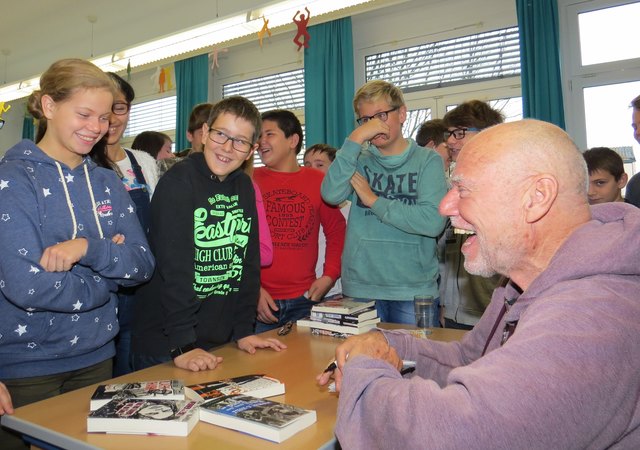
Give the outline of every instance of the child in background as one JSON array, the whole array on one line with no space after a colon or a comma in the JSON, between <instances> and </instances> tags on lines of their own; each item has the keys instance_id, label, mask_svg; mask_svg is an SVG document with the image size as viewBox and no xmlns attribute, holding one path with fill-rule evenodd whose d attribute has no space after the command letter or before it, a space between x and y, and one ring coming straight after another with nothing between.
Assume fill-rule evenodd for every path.
<instances>
[{"instance_id":1,"label":"child in background","mask_svg":"<svg viewBox=\"0 0 640 450\"><path fill-rule=\"evenodd\" d=\"M176 156L172 153L172 140L167 134L155 131L145 131L138 134L131 145L132 149L143 151L147 153L157 161L165 159L171 159Z\"/></svg>"},{"instance_id":2,"label":"child in background","mask_svg":"<svg viewBox=\"0 0 640 450\"><path fill-rule=\"evenodd\" d=\"M287 347L275 338L263 339L252 334L260 285L260 265L258 223L255 194L251 180L241 169L243 162L253 157L261 127L260 114L252 103L243 97L233 96L214 104L209 119L202 129L205 142L204 152L194 152L178 163L161 178L152 202L152 222L150 242L157 260L157 268L151 281L140 290L135 307L135 316L132 345L133 361L136 370L172 360L177 367L193 371L214 369L222 360L207 351L235 339L240 349L254 354L257 348L270 348L279 351Z\"/></svg>"},{"instance_id":3,"label":"child in background","mask_svg":"<svg viewBox=\"0 0 640 450\"><path fill-rule=\"evenodd\" d=\"M325 174L335 159L337 149L326 144L320 143L306 149L303 160L305 167L313 168L319 170ZM324 269L324 256L326 248L326 238L323 229L321 225L319 236L318 259L316 266L316 276L320 278ZM325 295L324 299L336 299L342 297L342 285L339 277L332 288ZM350 208L350 201L345 201L339 207L343 217L347 220Z\"/></svg>"},{"instance_id":4,"label":"child in background","mask_svg":"<svg viewBox=\"0 0 640 450\"><path fill-rule=\"evenodd\" d=\"M11 393L15 408L111 378L115 338L119 330L116 314L117 302L116 292L119 286L131 286L145 281L152 275L154 262L143 231L122 183L113 171L100 168L87 156L96 143L107 133L116 89L110 77L88 61L66 58L51 65L40 78L40 89L33 92L28 101L28 110L39 122L36 144L26 138L8 151L0 164L0 203L3 220L0 229L0 271L2 282L0 293L0 378ZM0 430L2 446L9 446L12 438Z\"/></svg>"},{"instance_id":5,"label":"child in background","mask_svg":"<svg viewBox=\"0 0 640 450\"><path fill-rule=\"evenodd\" d=\"M622 159L618 153L611 149L606 147L595 147L584 152L583 156L587 164L589 173L589 185L588 196L590 204L596 204L608 202L624 201L621 190L627 185L628 177L624 170L624 164Z\"/></svg>"},{"instance_id":6,"label":"child in background","mask_svg":"<svg viewBox=\"0 0 640 450\"><path fill-rule=\"evenodd\" d=\"M273 265L261 270L261 286L256 332L266 331L309 315L312 305L322 299L340 276L341 256L344 243L345 220L338 210L325 203L319 194L323 175L320 171L298 166L296 155L301 151L303 138L301 125L294 113L284 110L272 110L262 114L263 126L258 150L265 167L255 169L254 178L263 193L266 212L274 248ZM316 277L315 269L318 258L318 243L320 224L324 228L327 240L324 269L321 277Z\"/></svg>"},{"instance_id":7,"label":"child in background","mask_svg":"<svg viewBox=\"0 0 640 450\"><path fill-rule=\"evenodd\" d=\"M191 147L180 151L175 155L179 157L184 157L193 152L202 152L203 150L204 136L202 131L203 127L207 122L213 105L210 103L202 103L195 106L190 113L187 132L187 140L191 143Z\"/></svg>"}]
</instances>

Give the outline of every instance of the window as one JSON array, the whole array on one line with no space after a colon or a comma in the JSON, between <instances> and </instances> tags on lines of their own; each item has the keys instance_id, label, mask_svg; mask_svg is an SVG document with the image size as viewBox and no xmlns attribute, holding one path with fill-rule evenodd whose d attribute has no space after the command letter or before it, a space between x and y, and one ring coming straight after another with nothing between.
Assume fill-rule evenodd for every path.
<instances>
[{"instance_id":1,"label":"window","mask_svg":"<svg viewBox=\"0 0 640 450\"><path fill-rule=\"evenodd\" d=\"M223 86L223 96L224 98L234 95L240 95L247 98L252 101L261 112L273 109L304 110L304 91L305 87L304 80L304 69L298 70L290 71L239 82L227 84Z\"/></svg>"},{"instance_id":2,"label":"window","mask_svg":"<svg viewBox=\"0 0 640 450\"><path fill-rule=\"evenodd\" d=\"M401 88L406 92L418 89L427 89L515 76L520 76L520 61L518 31L517 27L487 32L380 53L365 57L366 80L383 79Z\"/></svg>"},{"instance_id":3,"label":"window","mask_svg":"<svg viewBox=\"0 0 640 450\"><path fill-rule=\"evenodd\" d=\"M247 98L253 102L261 113L273 109L285 109L293 111L298 117L302 123L303 135L305 130L304 121L304 105L305 101L304 94L304 69L300 69L242 81L223 85L223 98L235 95L240 95ZM254 158L254 167L260 167L264 165L256 151ZM302 150L298 155L298 162L302 165L305 143L303 138Z\"/></svg>"},{"instance_id":4,"label":"window","mask_svg":"<svg viewBox=\"0 0 640 450\"><path fill-rule=\"evenodd\" d=\"M629 107L631 100L640 93L640 51L635 43L637 39L637 18L640 13L640 2L613 0L558 0L561 23L560 34L562 39L563 65L565 116L568 131L580 149L603 146L614 148L631 148L636 157L626 156L628 161L640 158L640 146L635 142L630 124L632 111ZM625 168L631 176L635 168L631 165Z\"/></svg>"},{"instance_id":5,"label":"window","mask_svg":"<svg viewBox=\"0 0 640 450\"><path fill-rule=\"evenodd\" d=\"M578 14L578 19L580 50L582 65L590 65L625 60L629 59L640 58L640 47L635 44L637 40L637 20L640 16L640 2L630 4L584 12Z\"/></svg>"},{"instance_id":6,"label":"window","mask_svg":"<svg viewBox=\"0 0 640 450\"><path fill-rule=\"evenodd\" d=\"M166 97L154 100L133 104L131 108L129 123L123 135L125 139L129 137L133 138L142 132L151 130L156 131L175 131L176 125L177 97L175 96Z\"/></svg>"}]
</instances>

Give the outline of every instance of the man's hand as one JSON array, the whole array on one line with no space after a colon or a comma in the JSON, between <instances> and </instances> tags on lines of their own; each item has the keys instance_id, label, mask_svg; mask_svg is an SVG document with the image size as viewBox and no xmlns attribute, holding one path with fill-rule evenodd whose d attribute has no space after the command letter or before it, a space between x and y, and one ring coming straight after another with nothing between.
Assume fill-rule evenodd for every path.
<instances>
[{"instance_id":1,"label":"man's hand","mask_svg":"<svg viewBox=\"0 0 640 450\"><path fill-rule=\"evenodd\" d=\"M360 173L356 172L352 177L350 182L356 193L362 202L365 206L370 207L374 204L378 197L372 190L369 185L366 179Z\"/></svg>"},{"instance_id":2,"label":"man's hand","mask_svg":"<svg viewBox=\"0 0 640 450\"><path fill-rule=\"evenodd\" d=\"M396 350L389 345L383 333L376 331L371 331L365 334L350 337L342 344L337 347L335 352L337 364L337 369L333 372L324 372L316 377L318 384L325 385L329 382L332 376L335 378L336 386L336 391L340 392L344 365L347 363L347 357L351 358L357 355L364 355L389 362L391 365L399 370L402 368L402 361L397 354Z\"/></svg>"},{"instance_id":3,"label":"man's hand","mask_svg":"<svg viewBox=\"0 0 640 450\"><path fill-rule=\"evenodd\" d=\"M12 403L11 397L9 392L5 385L0 381L0 416L7 414L13 414L14 410Z\"/></svg>"},{"instance_id":4,"label":"man's hand","mask_svg":"<svg viewBox=\"0 0 640 450\"><path fill-rule=\"evenodd\" d=\"M265 289L261 287L257 310L257 319L264 323L276 323L278 320L276 316L271 312L279 309L271 296Z\"/></svg>"},{"instance_id":5,"label":"man's hand","mask_svg":"<svg viewBox=\"0 0 640 450\"><path fill-rule=\"evenodd\" d=\"M84 237L71 240L65 241L49 247L45 249L39 263L48 272L56 272L69 271L80 259L86 255L88 246L88 242Z\"/></svg>"},{"instance_id":6,"label":"man's hand","mask_svg":"<svg viewBox=\"0 0 640 450\"><path fill-rule=\"evenodd\" d=\"M374 118L365 123L354 130L349 137L350 140L361 145L365 142L371 140L380 135L384 136L387 138L389 137L390 129L388 125L380 119Z\"/></svg>"},{"instance_id":7,"label":"man's hand","mask_svg":"<svg viewBox=\"0 0 640 450\"><path fill-rule=\"evenodd\" d=\"M308 296L311 301L317 302L323 299L323 298L335 283L329 276L321 276L312 283L308 291Z\"/></svg>"},{"instance_id":8,"label":"man's hand","mask_svg":"<svg viewBox=\"0 0 640 450\"><path fill-rule=\"evenodd\" d=\"M214 369L217 365L221 363L223 359L222 357L218 357L200 348L197 348L174 358L174 363L177 367L195 372Z\"/></svg>"},{"instance_id":9,"label":"man's hand","mask_svg":"<svg viewBox=\"0 0 640 450\"><path fill-rule=\"evenodd\" d=\"M254 354L258 348L270 348L276 351L280 351L288 347L277 339L273 338L262 338L258 336L254 335L250 335L238 340L237 344L240 349L245 351L250 354Z\"/></svg>"}]
</instances>

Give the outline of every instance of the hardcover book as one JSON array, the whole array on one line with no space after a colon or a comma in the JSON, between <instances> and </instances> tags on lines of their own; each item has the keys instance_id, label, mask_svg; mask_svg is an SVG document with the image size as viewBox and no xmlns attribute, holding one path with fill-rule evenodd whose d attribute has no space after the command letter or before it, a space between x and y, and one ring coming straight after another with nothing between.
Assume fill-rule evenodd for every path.
<instances>
[{"instance_id":1,"label":"hardcover book","mask_svg":"<svg viewBox=\"0 0 640 450\"><path fill-rule=\"evenodd\" d=\"M208 401L200 405L200 420L212 424L235 430L278 443L283 441L316 422L316 411L308 410L287 404L275 402L271 400L242 395L231 395Z\"/></svg>"},{"instance_id":2,"label":"hardcover book","mask_svg":"<svg viewBox=\"0 0 640 450\"><path fill-rule=\"evenodd\" d=\"M90 413L87 419L87 431L120 434L147 434L177 436L187 436L199 420L197 401L173 400L145 400L132 398L112 400L100 408Z\"/></svg>"},{"instance_id":3,"label":"hardcover book","mask_svg":"<svg viewBox=\"0 0 640 450\"><path fill-rule=\"evenodd\" d=\"M158 381L150 381L130 383L114 384L107 384L98 386L91 397L90 404L90 410L95 410L103 406L112 400L128 398L147 399L180 400L185 400L184 383L179 380L160 380Z\"/></svg>"},{"instance_id":4,"label":"hardcover book","mask_svg":"<svg viewBox=\"0 0 640 450\"><path fill-rule=\"evenodd\" d=\"M260 374L247 375L186 386L186 394L189 399L204 401L228 395L239 394L248 394L254 397L262 398L285 394L285 385L277 379Z\"/></svg>"}]
</instances>

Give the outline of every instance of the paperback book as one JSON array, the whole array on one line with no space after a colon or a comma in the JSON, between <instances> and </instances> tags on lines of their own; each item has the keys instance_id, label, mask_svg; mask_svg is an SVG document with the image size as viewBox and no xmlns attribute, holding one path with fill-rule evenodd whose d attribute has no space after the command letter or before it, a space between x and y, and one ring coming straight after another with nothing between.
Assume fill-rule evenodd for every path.
<instances>
[{"instance_id":1,"label":"paperback book","mask_svg":"<svg viewBox=\"0 0 640 450\"><path fill-rule=\"evenodd\" d=\"M312 312L317 312L341 314L352 314L358 311L375 307L375 301L373 300L365 302L355 301L353 298L345 297L341 299L327 300L312 306Z\"/></svg>"},{"instance_id":2,"label":"paperback book","mask_svg":"<svg viewBox=\"0 0 640 450\"><path fill-rule=\"evenodd\" d=\"M329 323L333 323L342 325L357 324L377 317L377 311L374 306L351 314L328 313L322 312L311 311L310 318L313 320Z\"/></svg>"},{"instance_id":3,"label":"paperback book","mask_svg":"<svg viewBox=\"0 0 640 450\"><path fill-rule=\"evenodd\" d=\"M184 385L181 380L160 380L158 381L148 381L131 383L111 384L106 384L98 386L91 397L90 404L90 410L95 410L103 406L112 400L129 398L144 399L181 400L185 400L185 394Z\"/></svg>"},{"instance_id":4,"label":"paperback book","mask_svg":"<svg viewBox=\"0 0 640 450\"><path fill-rule=\"evenodd\" d=\"M354 335L359 334L363 334L376 327L376 324L380 322L380 317L375 318L356 324L342 325L322 322L308 318L303 319L299 319L296 323L298 327L304 327L320 329L334 332Z\"/></svg>"},{"instance_id":5,"label":"paperback book","mask_svg":"<svg viewBox=\"0 0 640 450\"><path fill-rule=\"evenodd\" d=\"M254 397L262 398L285 394L285 385L277 379L260 374L252 374L238 377L212 381L193 385L186 386L186 394L189 399L200 401L204 401L229 395L238 394L248 394Z\"/></svg>"},{"instance_id":6,"label":"paperback book","mask_svg":"<svg viewBox=\"0 0 640 450\"><path fill-rule=\"evenodd\" d=\"M173 400L145 400L133 398L113 400L95 411L90 412L87 421L87 431L120 434L145 434L175 436L187 436L199 420L197 401Z\"/></svg>"},{"instance_id":7,"label":"paperback book","mask_svg":"<svg viewBox=\"0 0 640 450\"><path fill-rule=\"evenodd\" d=\"M235 430L278 443L283 441L316 422L316 411L308 410L291 405L244 395L230 395L208 401L200 405L200 420L212 424Z\"/></svg>"}]
</instances>

